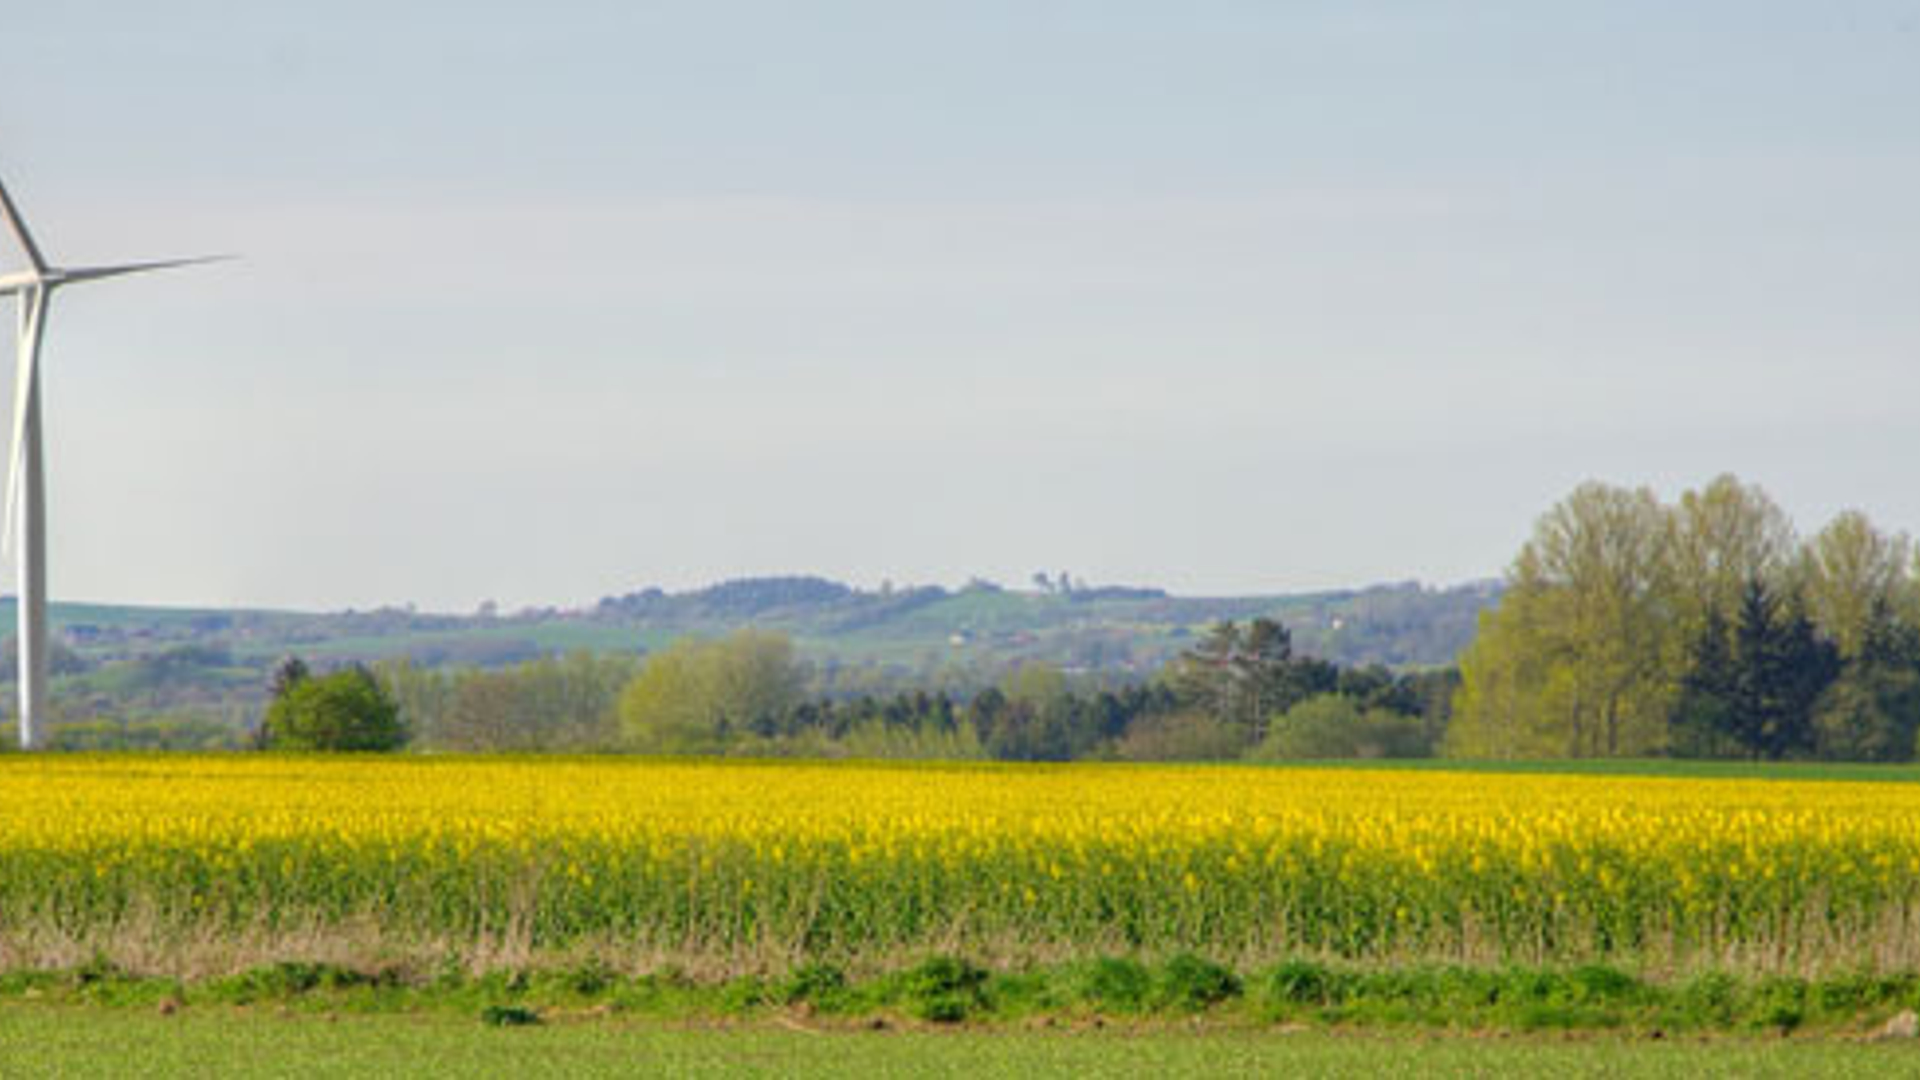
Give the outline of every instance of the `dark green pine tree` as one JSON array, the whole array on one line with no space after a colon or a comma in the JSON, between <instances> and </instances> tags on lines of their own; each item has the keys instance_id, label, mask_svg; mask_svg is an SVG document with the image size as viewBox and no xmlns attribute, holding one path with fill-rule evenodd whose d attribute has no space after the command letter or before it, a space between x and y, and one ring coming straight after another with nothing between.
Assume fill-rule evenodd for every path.
<instances>
[{"instance_id":1,"label":"dark green pine tree","mask_svg":"<svg viewBox=\"0 0 1920 1080\"><path fill-rule=\"evenodd\" d=\"M1846 660L1836 681L1823 698L1818 718L1821 756L1844 760L1904 761L1914 757L1916 732L1920 730L1920 629L1900 618L1883 599L1875 603L1858 653Z\"/></svg>"},{"instance_id":2,"label":"dark green pine tree","mask_svg":"<svg viewBox=\"0 0 1920 1080\"><path fill-rule=\"evenodd\" d=\"M1775 654L1783 657L1775 692L1782 722L1767 746L1768 754L1776 760L1785 756L1811 756L1817 747L1816 711L1819 701L1841 672L1841 664L1837 647L1819 633L1810 616L1796 605L1787 615L1778 631L1779 645Z\"/></svg>"},{"instance_id":3,"label":"dark green pine tree","mask_svg":"<svg viewBox=\"0 0 1920 1080\"><path fill-rule=\"evenodd\" d=\"M1705 623L1690 647L1688 668L1681 684L1680 693L1669 719L1671 752L1678 757L1706 758L1727 756L1745 751L1736 722L1737 711L1738 673L1731 647L1729 627L1725 615L1716 607L1708 609Z\"/></svg>"},{"instance_id":4,"label":"dark green pine tree","mask_svg":"<svg viewBox=\"0 0 1920 1080\"><path fill-rule=\"evenodd\" d=\"M1242 695L1240 703L1244 715L1238 719L1250 732L1250 741L1256 744L1265 738L1268 721L1276 714L1291 706L1298 697L1290 684L1293 658L1291 633L1282 624L1267 618L1254 618L1242 640L1240 651L1233 658L1234 676Z\"/></svg>"},{"instance_id":5,"label":"dark green pine tree","mask_svg":"<svg viewBox=\"0 0 1920 1080\"><path fill-rule=\"evenodd\" d=\"M1241 682L1238 660L1244 649L1242 631L1233 621L1223 621L1212 625L1202 639L1179 656L1171 667L1170 680L1184 703L1197 708L1223 723L1233 724L1242 719L1244 694Z\"/></svg>"},{"instance_id":6,"label":"dark green pine tree","mask_svg":"<svg viewBox=\"0 0 1920 1080\"><path fill-rule=\"evenodd\" d=\"M1725 721L1726 728L1749 757L1774 760L1810 754L1817 744L1813 710L1821 695L1838 674L1838 655L1832 644L1819 637L1810 619L1801 610L1788 610L1762 580L1755 578L1746 583L1734 639L1731 712Z\"/></svg>"}]
</instances>

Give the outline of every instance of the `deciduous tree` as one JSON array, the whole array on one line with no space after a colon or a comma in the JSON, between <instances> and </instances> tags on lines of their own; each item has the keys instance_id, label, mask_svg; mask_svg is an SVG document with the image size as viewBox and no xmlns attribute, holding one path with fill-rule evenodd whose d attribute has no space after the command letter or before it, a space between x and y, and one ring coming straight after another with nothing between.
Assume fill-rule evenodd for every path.
<instances>
[{"instance_id":1,"label":"deciduous tree","mask_svg":"<svg viewBox=\"0 0 1920 1080\"><path fill-rule=\"evenodd\" d=\"M268 749L307 752L389 751L399 749L408 739L396 704L365 666L355 665L324 675L309 675L289 682L282 693L270 703L263 724L263 742Z\"/></svg>"}]
</instances>

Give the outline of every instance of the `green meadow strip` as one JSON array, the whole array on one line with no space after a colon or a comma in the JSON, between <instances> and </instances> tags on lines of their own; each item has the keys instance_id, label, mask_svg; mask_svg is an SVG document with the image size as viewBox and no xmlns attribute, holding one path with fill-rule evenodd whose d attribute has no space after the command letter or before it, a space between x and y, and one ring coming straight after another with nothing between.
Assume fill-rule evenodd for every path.
<instances>
[{"instance_id":1,"label":"green meadow strip","mask_svg":"<svg viewBox=\"0 0 1920 1080\"><path fill-rule=\"evenodd\" d=\"M778 973L702 981L672 968L633 977L592 964L566 969L498 970L475 975L457 966L415 972L290 961L196 981L136 975L99 961L68 970L16 971L0 976L0 1003L160 1010L243 1008L332 1013L455 1013L495 1027L613 1016L668 1020L795 1018L826 1025L1074 1024L1200 1022L1229 1027L1417 1028L1456 1031L1612 1031L1626 1034L1808 1032L1913 1037L1920 1000L1920 973L1862 973L1811 978L1707 973L1674 980L1650 980L1604 964L1563 968L1426 966L1369 968L1300 960L1239 972L1198 955L1182 953L1158 961L1115 957L1015 970L991 970L960 957L937 954L894 970L856 979L830 963L809 962Z\"/></svg>"}]
</instances>

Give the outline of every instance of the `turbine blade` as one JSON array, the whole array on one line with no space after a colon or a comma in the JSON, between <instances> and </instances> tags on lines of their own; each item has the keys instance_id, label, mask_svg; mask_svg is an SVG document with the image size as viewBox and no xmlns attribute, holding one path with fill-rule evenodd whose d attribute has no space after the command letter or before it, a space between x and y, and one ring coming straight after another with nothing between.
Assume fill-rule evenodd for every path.
<instances>
[{"instance_id":1,"label":"turbine blade","mask_svg":"<svg viewBox=\"0 0 1920 1080\"><path fill-rule=\"evenodd\" d=\"M229 255L218 255L110 266L81 268L60 271L61 284L92 281L115 277L231 260L236 257Z\"/></svg>"},{"instance_id":2,"label":"turbine blade","mask_svg":"<svg viewBox=\"0 0 1920 1080\"><path fill-rule=\"evenodd\" d=\"M48 268L37 245L3 183L0 183L0 216L4 217L8 226L25 253L31 266L37 271L43 271Z\"/></svg>"},{"instance_id":3,"label":"turbine blade","mask_svg":"<svg viewBox=\"0 0 1920 1080\"><path fill-rule=\"evenodd\" d=\"M17 542L15 532L18 515L29 400L35 388L38 359L50 294L47 289L34 290L22 298L19 349L17 359L14 418L4 519L4 532L0 534L0 552L13 553Z\"/></svg>"}]
</instances>

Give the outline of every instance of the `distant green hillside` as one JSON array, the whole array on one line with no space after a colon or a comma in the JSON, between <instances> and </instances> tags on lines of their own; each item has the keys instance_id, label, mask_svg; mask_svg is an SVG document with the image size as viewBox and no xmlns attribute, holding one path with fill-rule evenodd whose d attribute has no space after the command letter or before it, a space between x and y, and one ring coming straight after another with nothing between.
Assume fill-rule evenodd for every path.
<instances>
[{"instance_id":1,"label":"distant green hillside","mask_svg":"<svg viewBox=\"0 0 1920 1080\"><path fill-rule=\"evenodd\" d=\"M640 593L604 601L588 616L594 622L652 633L713 633L747 623L786 630L816 655L920 667L1045 660L1076 670L1150 672L1186 646L1192 636L1217 621L1269 616L1288 624L1302 650L1347 664L1379 663L1402 668L1448 664L1471 637L1480 611L1498 595L1491 585L1435 590L1409 584L1349 591L1260 597L1185 598L1154 590L1109 588L1025 593L980 585L955 592L929 588L865 593L808 578L730 583L690 594Z\"/></svg>"},{"instance_id":2,"label":"distant green hillside","mask_svg":"<svg viewBox=\"0 0 1920 1080\"><path fill-rule=\"evenodd\" d=\"M1406 584L1292 596L1181 598L1148 588L1051 588L1024 593L993 586L859 590L818 577L736 579L683 593L648 590L606 598L585 609L437 615L396 608L325 613L73 603L54 604L54 710L59 723L88 725L105 746L231 746L258 715L273 664L291 652L318 666L404 657L424 667L497 667L563 651L649 651L688 634L713 637L747 625L786 631L835 687L922 684L974 687L1028 661L1043 661L1105 681L1149 676L1217 620L1273 617L1293 629L1296 648L1346 665L1445 666L1471 639L1479 611L1498 598L1498 585L1481 583L1439 590ZM0 680L13 680L13 647L0 648ZM0 625L13 626L13 600L0 600Z\"/></svg>"},{"instance_id":3,"label":"distant green hillside","mask_svg":"<svg viewBox=\"0 0 1920 1080\"><path fill-rule=\"evenodd\" d=\"M1345 664L1415 668L1448 664L1471 638L1479 612L1498 599L1494 583L1435 590L1410 583L1314 594L1208 598L1174 597L1156 589L1064 587L1022 592L979 583L957 591L933 587L863 590L812 577L742 579L675 594L653 589L603 599L587 609L448 615L394 608L329 613L81 604L54 604L56 717L65 724L95 725L112 745L126 745L113 726L139 725L163 745L230 745L259 713L270 669L283 655L298 654L317 666L406 657L417 665L495 667L574 650L646 652L686 635L717 636L747 625L786 632L818 666L825 686L875 688L888 684L976 686L1023 662L1044 661L1100 680L1129 681L1152 673L1216 621L1271 616L1291 627L1297 649ZM13 680L14 650L0 648L0 682ZM0 598L0 625L13 625L14 603Z\"/></svg>"},{"instance_id":4,"label":"distant green hillside","mask_svg":"<svg viewBox=\"0 0 1920 1080\"><path fill-rule=\"evenodd\" d=\"M144 657L186 645L218 648L242 666L293 652L325 660L369 660L408 655L418 663L497 665L570 649L644 651L683 635L718 635L748 624L788 632L815 658L909 667L1050 661L1075 670L1149 671L1183 648L1195 633L1220 620L1271 616L1291 627L1297 648L1342 663L1415 667L1448 664L1471 637L1479 612L1498 598L1494 582L1436 589L1409 583L1307 594L1211 598L1177 597L1155 589L1104 587L1019 592L981 583L955 591L932 587L864 591L815 577L745 579L679 593L651 589L605 599L588 609L466 615L430 614L396 608L328 613L56 603L52 616L58 639L87 665ZM14 601L0 598L0 620L11 626Z\"/></svg>"}]
</instances>

